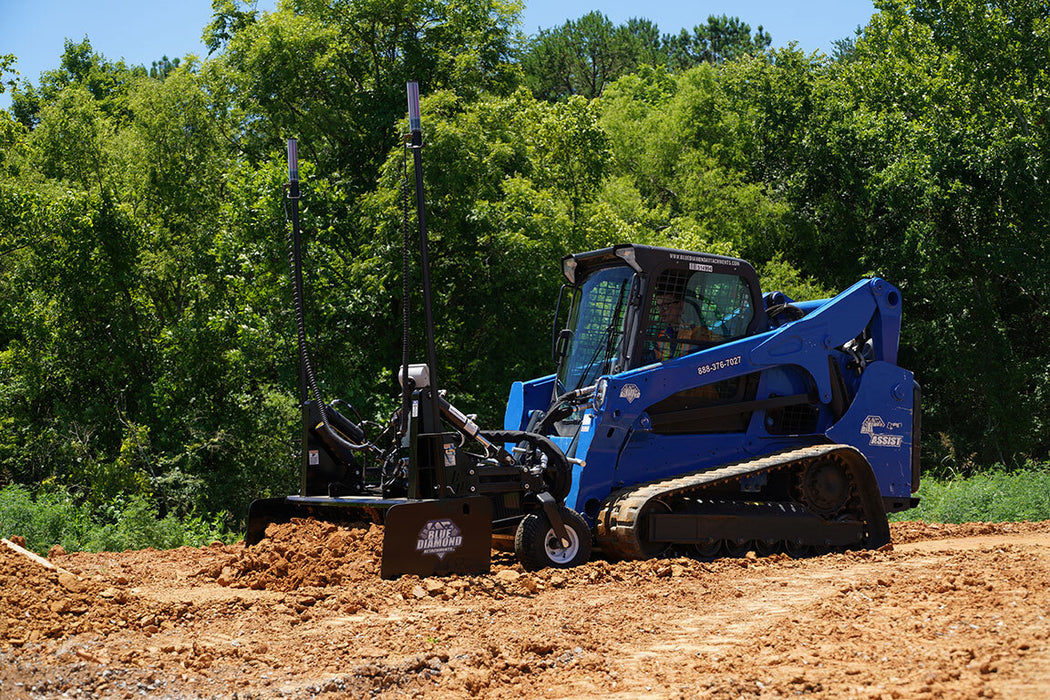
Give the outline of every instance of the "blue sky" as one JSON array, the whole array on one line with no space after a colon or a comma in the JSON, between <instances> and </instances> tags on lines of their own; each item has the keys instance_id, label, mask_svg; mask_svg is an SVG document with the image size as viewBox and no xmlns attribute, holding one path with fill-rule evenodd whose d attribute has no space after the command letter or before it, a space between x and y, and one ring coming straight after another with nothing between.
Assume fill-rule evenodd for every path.
<instances>
[{"instance_id":1,"label":"blue sky","mask_svg":"<svg viewBox=\"0 0 1050 700\"><path fill-rule=\"evenodd\" d=\"M88 35L94 49L110 60L124 59L130 63L147 65L164 55L174 58L191 53L207 55L199 37L211 16L211 0L170 0L166 2L129 0L0 0L0 54L15 53L20 76L36 84L40 72L57 67L66 38L78 41ZM597 8L606 14L616 25L639 15L656 23L663 32L674 32L705 21L710 14L737 16L755 28L760 24L772 35L774 46L783 46L795 40L803 50L831 52L833 41L852 35L857 26L865 25L874 11L872 0L813 0L791 4L782 0L689 1L685 0L649 0L646 4L624 0L527 0L522 17L522 30L530 34L575 19ZM276 6L276 0L259 0L258 9L269 10ZM10 106L10 94L0 95L0 108Z\"/></svg>"}]
</instances>

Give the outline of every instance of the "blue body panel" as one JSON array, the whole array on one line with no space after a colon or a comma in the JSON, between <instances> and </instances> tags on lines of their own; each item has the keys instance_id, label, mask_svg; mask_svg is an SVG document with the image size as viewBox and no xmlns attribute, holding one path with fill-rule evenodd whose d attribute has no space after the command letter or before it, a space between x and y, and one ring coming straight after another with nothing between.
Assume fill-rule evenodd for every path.
<instances>
[{"instance_id":1,"label":"blue body panel","mask_svg":"<svg viewBox=\"0 0 1050 700\"><path fill-rule=\"evenodd\" d=\"M853 445L869 459L883 497L907 497L911 491L914 378L911 373L896 366L901 314L900 292L882 279L865 279L831 299L796 305L806 315L781 326L675 359L601 377L605 390L575 417L579 427L575 435L551 436L569 455L586 463L574 466L572 488L565 503L592 522L600 504L613 491L639 483L720 466L792 448L830 442ZM742 427L722 432L698 431L680 435L654 431L649 408L683 391L753 374L755 401L803 395L812 397L813 429L802 433L771 432L768 412L759 406ZM554 375L513 385L505 419L505 429L523 430L532 411L547 409L551 400ZM867 359L861 372L849 364L851 356L840 348L867 330L870 337Z\"/></svg>"},{"instance_id":2,"label":"blue body panel","mask_svg":"<svg viewBox=\"0 0 1050 700\"><path fill-rule=\"evenodd\" d=\"M545 409L551 398L555 379L555 375L551 374L547 376L527 382L516 382L512 384L509 400L505 411L504 424L504 430L524 430L527 425L531 411Z\"/></svg>"}]
</instances>

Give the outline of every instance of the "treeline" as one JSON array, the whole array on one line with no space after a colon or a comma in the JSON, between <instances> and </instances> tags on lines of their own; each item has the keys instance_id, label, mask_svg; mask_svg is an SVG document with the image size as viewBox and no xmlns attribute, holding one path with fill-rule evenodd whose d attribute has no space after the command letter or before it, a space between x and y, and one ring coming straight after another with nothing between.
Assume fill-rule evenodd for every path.
<instances>
[{"instance_id":1,"label":"treeline","mask_svg":"<svg viewBox=\"0 0 1050 700\"><path fill-rule=\"evenodd\" d=\"M772 37L759 26L753 35L749 25L734 17L710 16L705 24L695 26L691 31L683 29L677 34L663 34L655 23L641 18L634 18L617 27L602 13L594 11L559 27L540 31L527 45L521 55L524 84L539 98L554 100L576 95L590 98L599 96L608 83L645 65L665 67L672 71L682 71L704 63L718 63L760 53L770 46Z\"/></svg>"},{"instance_id":2,"label":"treeline","mask_svg":"<svg viewBox=\"0 0 1050 700\"><path fill-rule=\"evenodd\" d=\"M510 381L550 372L550 320L560 279L558 261L565 253L629 241L741 255L757 264L765 285L802 298L828 294L871 274L900 285L906 302L901 363L915 371L924 388L924 466L942 473L1048 458L1049 377L1048 146L1050 26L1045 2L880 1L878 15L830 56L770 48L769 34L719 16L689 31L665 35L644 19L616 26L596 12L523 41L513 6L493 0L306 1L262 15L233 0L215 0L208 59L159 60L151 69L107 60L84 42L68 42L58 68L12 88L12 108L0 113L0 483L70 491L89 504L147 496L169 514L243 513L251 497L296 490L297 377L282 198L285 138L300 138L307 247L307 327L323 393L346 399L368 418L381 418L393 407L399 355L406 80L420 80L441 371L458 405L498 425ZM12 56L0 63L9 80Z\"/></svg>"}]
</instances>

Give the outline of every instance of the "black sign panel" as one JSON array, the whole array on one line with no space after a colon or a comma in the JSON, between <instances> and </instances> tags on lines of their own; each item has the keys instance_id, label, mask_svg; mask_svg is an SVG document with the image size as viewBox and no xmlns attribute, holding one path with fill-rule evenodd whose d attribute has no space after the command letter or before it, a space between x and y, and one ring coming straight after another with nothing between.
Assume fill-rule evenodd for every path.
<instances>
[{"instance_id":1,"label":"black sign panel","mask_svg":"<svg viewBox=\"0 0 1050 700\"><path fill-rule=\"evenodd\" d=\"M490 571L492 508L490 500L482 495L465 498L411 501L391 507L386 514L381 570L382 578L392 578L408 574L424 576L454 574L481 574Z\"/></svg>"}]
</instances>

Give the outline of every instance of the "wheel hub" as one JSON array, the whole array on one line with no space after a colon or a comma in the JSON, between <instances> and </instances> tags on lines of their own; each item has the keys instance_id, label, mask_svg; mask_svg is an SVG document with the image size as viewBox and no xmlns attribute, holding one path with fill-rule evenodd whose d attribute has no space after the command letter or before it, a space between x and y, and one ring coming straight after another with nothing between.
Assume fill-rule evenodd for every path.
<instances>
[{"instance_id":1,"label":"wheel hub","mask_svg":"<svg viewBox=\"0 0 1050 700\"><path fill-rule=\"evenodd\" d=\"M576 555L579 549L579 539L574 529L570 527L566 527L569 542L568 546L563 546L561 540L555 533L553 527L548 531L544 539L544 546L546 554L551 561L560 564L566 563L572 560Z\"/></svg>"},{"instance_id":2,"label":"wheel hub","mask_svg":"<svg viewBox=\"0 0 1050 700\"><path fill-rule=\"evenodd\" d=\"M802 473L800 486L802 502L817 514L827 517L837 515L850 499L851 480L845 466L835 459L821 459L807 465Z\"/></svg>"}]
</instances>

